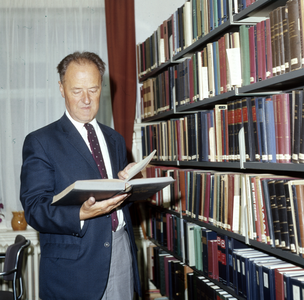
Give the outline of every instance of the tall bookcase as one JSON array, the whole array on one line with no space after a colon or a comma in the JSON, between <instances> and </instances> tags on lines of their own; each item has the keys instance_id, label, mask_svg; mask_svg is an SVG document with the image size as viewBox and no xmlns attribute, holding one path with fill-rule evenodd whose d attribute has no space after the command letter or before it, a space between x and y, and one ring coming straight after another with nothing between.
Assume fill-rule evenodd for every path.
<instances>
[{"instance_id":1,"label":"tall bookcase","mask_svg":"<svg viewBox=\"0 0 304 300\"><path fill-rule=\"evenodd\" d=\"M257 80L254 83L235 85L228 91L223 93L219 92L214 96L196 100L183 104L175 102L166 109L157 111L151 116L143 114L142 125L145 126L151 123L164 121L185 116L198 111L214 109L215 105L222 104L224 105L231 101L248 97L261 97L291 92L293 90L303 88L304 68L299 68L281 75L271 76L264 80ZM181 62L195 53L204 49L208 44L219 40L226 32L237 32L241 26L248 25L248 26L256 24L266 17L279 6L285 6L286 1L259 0L252 3L238 13L234 13L233 3L242 3L242 1L218 1L210 0L213 4L217 2L226 3L227 15L225 21L221 24L219 24L206 34L199 37L189 45L178 51L172 53L170 58L158 66L153 66L143 72L139 67L139 82L143 83L149 79L164 73L176 64L181 64ZM195 170L211 170L227 172L248 173L270 173L276 175L283 175L300 178L303 178L304 165L300 163L274 163L254 161L248 161L244 156L234 161L220 161L178 160L179 159L168 160L164 159L151 161L153 165L185 169L187 168ZM304 261L303 256L276 248L266 243L261 242L247 236L243 236L190 216L176 211L159 207L150 204L148 208L157 211L163 211L178 216L188 222L193 223L211 230L219 234L227 236L258 250L274 256L301 267L304 267ZM240 299L245 298L232 292L233 296ZM221 288L226 289L225 285L220 284L216 281L213 282L220 285ZM141 59L143 54L139 48L138 53ZM241 136L239 143L245 143ZM159 241L153 240L159 247L160 245ZM245 153L244 147L239 151ZM177 257L184 261L184 257ZM175 83L175 89L179 85ZM176 256L176 253L168 252ZM227 289L229 293L232 291Z\"/></svg>"}]
</instances>

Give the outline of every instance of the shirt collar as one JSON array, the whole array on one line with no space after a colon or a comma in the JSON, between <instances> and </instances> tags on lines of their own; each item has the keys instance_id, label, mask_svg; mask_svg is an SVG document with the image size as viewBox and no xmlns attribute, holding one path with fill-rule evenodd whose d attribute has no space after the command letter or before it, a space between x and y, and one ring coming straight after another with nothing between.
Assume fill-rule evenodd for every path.
<instances>
[{"instance_id":1,"label":"shirt collar","mask_svg":"<svg viewBox=\"0 0 304 300\"><path fill-rule=\"evenodd\" d=\"M79 122L73 119L69 113L67 109L65 112L67 116L74 126L75 126L78 131L81 131L84 127L84 123ZM94 127L95 131L98 127L98 125L95 117L91 122L88 122Z\"/></svg>"}]
</instances>

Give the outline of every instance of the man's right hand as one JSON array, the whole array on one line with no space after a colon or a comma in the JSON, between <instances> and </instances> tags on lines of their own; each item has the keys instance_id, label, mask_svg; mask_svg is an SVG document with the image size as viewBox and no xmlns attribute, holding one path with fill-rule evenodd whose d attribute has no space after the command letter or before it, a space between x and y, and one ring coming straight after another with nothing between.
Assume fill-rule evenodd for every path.
<instances>
[{"instance_id":1,"label":"man's right hand","mask_svg":"<svg viewBox=\"0 0 304 300\"><path fill-rule=\"evenodd\" d=\"M84 220L92 218L101 215L107 214L121 205L124 201L131 194L123 194L114 197L107 200L100 201L96 201L94 197L90 197L88 200L83 203L80 209L79 216L80 216L80 220Z\"/></svg>"}]
</instances>

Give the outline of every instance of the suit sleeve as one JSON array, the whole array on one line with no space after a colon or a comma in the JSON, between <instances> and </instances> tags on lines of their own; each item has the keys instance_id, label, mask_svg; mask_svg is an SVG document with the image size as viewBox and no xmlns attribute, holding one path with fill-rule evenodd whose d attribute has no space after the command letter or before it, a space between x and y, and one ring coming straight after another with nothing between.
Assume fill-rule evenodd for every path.
<instances>
[{"instance_id":1,"label":"suit sleeve","mask_svg":"<svg viewBox=\"0 0 304 300\"><path fill-rule=\"evenodd\" d=\"M56 178L55 177L55 170L50 160L46 150L35 136L36 135L29 135L25 140L23 147L23 163L21 173L21 181L20 198L25 212L25 216L28 224L38 231L45 233L65 234L77 236L81 236L85 233L86 227L85 225L82 230L80 229L79 212L79 206L59 207L51 206L52 199L55 193L54 190ZM50 151L53 149L47 149Z\"/></svg>"}]
</instances>

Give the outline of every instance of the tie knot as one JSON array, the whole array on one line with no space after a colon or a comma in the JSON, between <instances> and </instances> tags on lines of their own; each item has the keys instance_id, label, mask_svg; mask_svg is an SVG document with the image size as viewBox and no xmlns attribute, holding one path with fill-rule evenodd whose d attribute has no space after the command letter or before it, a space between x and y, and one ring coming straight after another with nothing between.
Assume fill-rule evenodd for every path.
<instances>
[{"instance_id":1,"label":"tie knot","mask_svg":"<svg viewBox=\"0 0 304 300\"><path fill-rule=\"evenodd\" d=\"M84 126L87 130L94 130L94 127L89 123L85 123Z\"/></svg>"}]
</instances>

